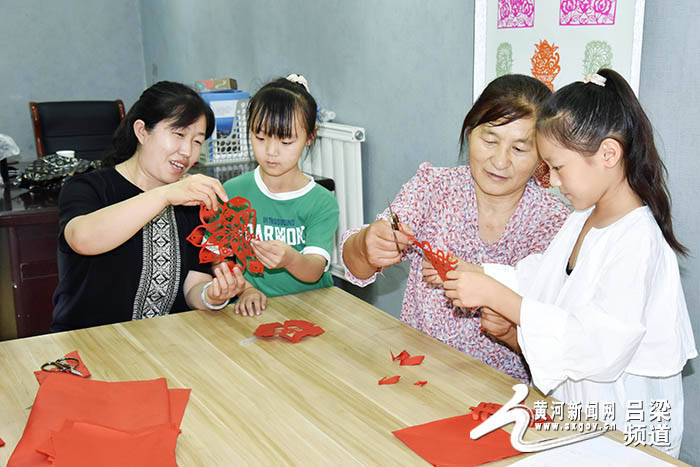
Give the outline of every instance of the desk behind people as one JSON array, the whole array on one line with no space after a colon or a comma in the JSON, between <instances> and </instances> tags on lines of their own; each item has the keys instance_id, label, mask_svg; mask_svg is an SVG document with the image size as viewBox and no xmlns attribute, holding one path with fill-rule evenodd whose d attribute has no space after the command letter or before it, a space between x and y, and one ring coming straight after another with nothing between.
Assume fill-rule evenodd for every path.
<instances>
[{"instance_id":1,"label":"desk behind people","mask_svg":"<svg viewBox=\"0 0 700 467\"><path fill-rule=\"evenodd\" d=\"M33 373L43 362L77 349L95 380L120 381L166 377L170 387L192 388L175 454L180 465L424 465L423 461L392 434L393 430L463 414L480 402L504 403L512 397L515 380L409 326L336 287L292 295L270 298L264 315L249 319L233 313L231 307L221 312L194 311L162 317L103 326L0 343L0 362L13 370L0 373L0 436L8 443L0 452L0 465L4 465L21 436L38 386ZM258 324L292 319L308 320L323 328L326 333L294 344L280 338L249 340ZM419 366L400 366L389 357L403 350L426 357ZM529 430L528 441L566 434ZM398 385L379 386L379 378L401 374ZM685 465L649 447L643 451L677 465ZM532 389L526 403L530 407L543 397ZM426 387L413 386L415 380L428 380ZM619 441L623 437L617 432L605 435ZM494 465L507 465L523 455Z\"/></svg>"}]
</instances>

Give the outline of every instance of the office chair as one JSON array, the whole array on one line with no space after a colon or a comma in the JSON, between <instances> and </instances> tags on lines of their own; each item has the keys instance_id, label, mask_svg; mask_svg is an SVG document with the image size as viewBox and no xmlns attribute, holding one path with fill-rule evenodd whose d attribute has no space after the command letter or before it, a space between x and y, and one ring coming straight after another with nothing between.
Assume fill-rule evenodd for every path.
<instances>
[{"instance_id":1,"label":"office chair","mask_svg":"<svg viewBox=\"0 0 700 467\"><path fill-rule=\"evenodd\" d=\"M125 116L124 104L120 99L113 101L76 101L54 102L29 102L34 133L37 157L41 157L54 153L58 150L74 150L76 157L92 160L101 159L105 150L111 145L112 136L120 122Z\"/></svg>"}]
</instances>

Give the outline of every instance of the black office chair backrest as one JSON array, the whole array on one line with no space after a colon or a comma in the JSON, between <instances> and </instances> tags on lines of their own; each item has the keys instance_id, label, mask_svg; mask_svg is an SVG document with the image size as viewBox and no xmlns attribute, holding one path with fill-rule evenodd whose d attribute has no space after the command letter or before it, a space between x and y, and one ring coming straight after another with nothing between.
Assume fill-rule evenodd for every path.
<instances>
[{"instance_id":1,"label":"black office chair backrest","mask_svg":"<svg viewBox=\"0 0 700 467\"><path fill-rule=\"evenodd\" d=\"M124 116L124 107L121 100L113 101L78 101L29 103L34 130L37 156L41 157L54 153L58 150L74 150L77 157L92 160L101 159L106 149L110 147L112 136Z\"/></svg>"}]
</instances>

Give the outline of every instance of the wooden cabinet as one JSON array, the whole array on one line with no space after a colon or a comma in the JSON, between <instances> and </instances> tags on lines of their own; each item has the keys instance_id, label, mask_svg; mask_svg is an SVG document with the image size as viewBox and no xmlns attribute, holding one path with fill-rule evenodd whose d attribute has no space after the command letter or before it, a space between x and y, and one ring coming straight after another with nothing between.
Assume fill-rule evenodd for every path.
<instances>
[{"instance_id":1,"label":"wooden cabinet","mask_svg":"<svg viewBox=\"0 0 700 467\"><path fill-rule=\"evenodd\" d=\"M11 306L16 324L16 337L25 337L47 333L51 324L53 307L52 297L58 282L58 277L56 256L58 231L58 213L54 197L49 199L49 195L32 195L23 190L5 190L0 205L0 228L7 232L2 237L7 239L9 260L2 263L9 266L9 287L2 283L2 290L12 290ZM4 305L11 301L3 300ZM9 310L2 310L6 315Z\"/></svg>"}]
</instances>

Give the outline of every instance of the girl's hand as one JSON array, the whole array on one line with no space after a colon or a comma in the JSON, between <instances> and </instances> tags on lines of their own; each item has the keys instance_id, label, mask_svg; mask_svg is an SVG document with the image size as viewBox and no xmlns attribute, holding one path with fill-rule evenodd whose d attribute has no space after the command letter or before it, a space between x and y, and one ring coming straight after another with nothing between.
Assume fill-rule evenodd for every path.
<instances>
[{"instance_id":1,"label":"girl's hand","mask_svg":"<svg viewBox=\"0 0 700 467\"><path fill-rule=\"evenodd\" d=\"M425 281L432 284L442 285L443 281L430 261L423 257L422 268L422 273ZM482 267L467 262L457 257L458 262L455 269L456 271L479 272L483 271ZM455 259L454 255L450 255L449 259Z\"/></svg>"},{"instance_id":2,"label":"girl's hand","mask_svg":"<svg viewBox=\"0 0 700 467\"><path fill-rule=\"evenodd\" d=\"M470 308L482 306L488 306L491 298L491 292L494 280L481 272L474 271L475 266L468 263L463 263L467 265L447 273L447 280L443 284L446 296L452 299L454 306L465 308Z\"/></svg>"},{"instance_id":3,"label":"girl's hand","mask_svg":"<svg viewBox=\"0 0 700 467\"><path fill-rule=\"evenodd\" d=\"M234 312L243 316L253 316L260 315L266 307L266 296L264 294L254 287L250 286L242 292L234 306Z\"/></svg>"},{"instance_id":4,"label":"girl's hand","mask_svg":"<svg viewBox=\"0 0 700 467\"><path fill-rule=\"evenodd\" d=\"M205 293L208 302L212 305L216 305L222 303L226 300L234 297L244 291L246 283L241 270L236 264L232 273L226 263L217 264L213 269L214 277L212 281L212 285L208 287Z\"/></svg>"},{"instance_id":5,"label":"girl's hand","mask_svg":"<svg viewBox=\"0 0 700 467\"><path fill-rule=\"evenodd\" d=\"M208 209L213 210L218 204L217 196L226 203L229 199L220 181L214 178L198 174L189 176L187 175L178 181L158 188L163 190L167 205L178 205L197 206L203 203Z\"/></svg>"},{"instance_id":6,"label":"girl's hand","mask_svg":"<svg viewBox=\"0 0 700 467\"><path fill-rule=\"evenodd\" d=\"M409 227L404 224L400 224L400 231L394 231L390 223L385 220L377 220L359 233L362 237L360 241L361 249L361 254L366 262L373 267L378 269L392 265L401 261L401 254L399 250L403 251L409 245L410 241L409 235L414 235L414 233Z\"/></svg>"},{"instance_id":7,"label":"girl's hand","mask_svg":"<svg viewBox=\"0 0 700 467\"><path fill-rule=\"evenodd\" d=\"M268 240L266 241L252 240L251 243L252 248L256 256L266 268L271 269L285 268L291 261L295 253L297 253L290 245L278 240Z\"/></svg>"}]
</instances>

